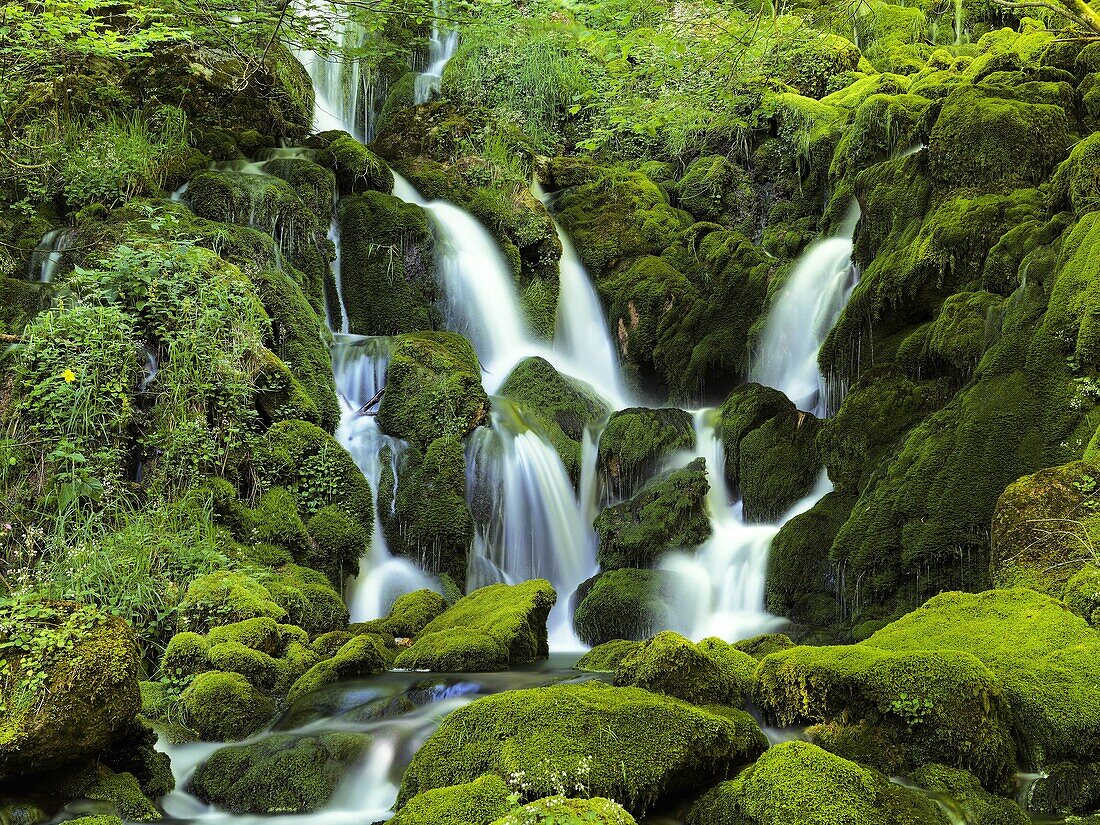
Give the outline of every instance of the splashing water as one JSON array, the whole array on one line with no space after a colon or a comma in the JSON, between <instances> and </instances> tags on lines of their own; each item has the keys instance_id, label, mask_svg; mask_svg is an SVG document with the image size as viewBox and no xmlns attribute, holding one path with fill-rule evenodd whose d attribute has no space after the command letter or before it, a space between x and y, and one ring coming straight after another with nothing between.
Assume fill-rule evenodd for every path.
<instances>
[{"instance_id":1,"label":"splashing water","mask_svg":"<svg viewBox=\"0 0 1100 825\"><path fill-rule=\"evenodd\" d=\"M59 228L48 231L33 249L28 270L28 280L44 283L51 283L61 265L64 254L71 246L76 236L76 230L71 228Z\"/></svg>"},{"instance_id":2,"label":"splashing water","mask_svg":"<svg viewBox=\"0 0 1100 825\"><path fill-rule=\"evenodd\" d=\"M414 104L418 105L428 101L441 90L443 71L457 50L458 40L458 30L450 25L444 27L442 18L446 17L446 8L440 0L433 0L432 32L429 43L428 65L416 78L414 88Z\"/></svg>"}]
</instances>

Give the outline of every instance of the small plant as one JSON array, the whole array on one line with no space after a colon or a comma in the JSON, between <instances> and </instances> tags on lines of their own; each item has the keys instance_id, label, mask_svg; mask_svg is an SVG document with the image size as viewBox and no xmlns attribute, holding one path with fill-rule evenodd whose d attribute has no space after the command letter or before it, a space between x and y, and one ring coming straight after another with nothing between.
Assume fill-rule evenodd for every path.
<instances>
[{"instance_id":1,"label":"small plant","mask_svg":"<svg viewBox=\"0 0 1100 825\"><path fill-rule=\"evenodd\" d=\"M927 716L932 712L934 705L931 698L915 696L911 696L905 692L901 692L896 699L892 700L889 707L890 711L904 719L909 727L913 727L925 721Z\"/></svg>"}]
</instances>

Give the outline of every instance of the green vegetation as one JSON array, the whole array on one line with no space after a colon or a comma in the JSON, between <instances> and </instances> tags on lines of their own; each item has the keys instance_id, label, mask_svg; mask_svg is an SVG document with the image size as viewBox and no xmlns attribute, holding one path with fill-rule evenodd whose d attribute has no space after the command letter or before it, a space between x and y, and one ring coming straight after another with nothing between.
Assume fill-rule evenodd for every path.
<instances>
[{"instance_id":1,"label":"green vegetation","mask_svg":"<svg viewBox=\"0 0 1100 825\"><path fill-rule=\"evenodd\" d=\"M697 644L671 631L666 631L627 652L615 667L615 685L634 686L676 697L695 704L742 706L752 691L757 664L755 659L717 638L709 638Z\"/></svg>"}]
</instances>

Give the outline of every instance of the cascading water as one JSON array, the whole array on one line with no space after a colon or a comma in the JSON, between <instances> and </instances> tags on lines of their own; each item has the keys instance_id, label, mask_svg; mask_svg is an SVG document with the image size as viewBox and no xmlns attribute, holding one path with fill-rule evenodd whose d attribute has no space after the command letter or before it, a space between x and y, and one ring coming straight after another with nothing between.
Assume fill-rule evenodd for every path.
<instances>
[{"instance_id":1,"label":"cascading water","mask_svg":"<svg viewBox=\"0 0 1100 825\"><path fill-rule=\"evenodd\" d=\"M750 375L751 380L780 390L799 408L823 417L830 412L825 383L817 362L821 345L839 317L858 280L858 273L852 261L852 236L859 218L859 204L853 203L839 236L817 242L805 251L771 307Z\"/></svg>"},{"instance_id":2,"label":"cascading water","mask_svg":"<svg viewBox=\"0 0 1100 825\"><path fill-rule=\"evenodd\" d=\"M28 279L42 283L47 283L51 282L61 264L64 254L70 247L76 236L76 230L71 228L59 228L51 230L44 235L42 239L33 249L28 270Z\"/></svg>"},{"instance_id":3,"label":"cascading water","mask_svg":"<svg viewBox=\"0 0 1100 825\"><path fill-rule=\"evenodd\" d=\"M379 486L383 461L388 457L395 480L399 477L402 456L407 446L405 442L382 433L371 410L364 410L384 386L389 354L388 339L341 335L335 339L333 349L333 369L343 409L342 419L336 435L370 483L374 499L374 528L367 553L360 561L360 574L349 585L349 609L352 621L362 621L385 616L396 598L405 593L424 588L438 589L437 583L408 560L390 555L381 525L382 507L391 515L396 504L393 500L379 501Z\"/></svg>"},{"instance_id":4,"label":"cascading water","mask_svg":"<svg viewBox=\"0 0 1100 825\"><path fill-rule=\"evenodd\" d=\"M438 0L433 0L432 33L429 41L428 62L425 70L416 77L414 89L414 103L418 105L428 101L441 90L443 71L455 53L458 43L458 30L450 24L444 25L446 12L445 6Z\"/></svg>"}]
</instances>

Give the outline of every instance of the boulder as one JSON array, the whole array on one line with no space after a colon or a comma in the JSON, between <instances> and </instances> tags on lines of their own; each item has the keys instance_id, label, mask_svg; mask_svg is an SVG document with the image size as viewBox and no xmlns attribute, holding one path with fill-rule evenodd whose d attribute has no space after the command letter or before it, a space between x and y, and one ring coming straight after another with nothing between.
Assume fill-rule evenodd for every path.
<instances>
[{"instance_id":1,"label":"boulder","mask_svg":"<svg viewBox=\"0 0 1100 825\"><path fill-rule=\"evenodd\" d=\"M293 683L287 694L287 703L291 704L306 694L341 680L378 674L388 669L392 656L382 636L372 633L365 633L348 640L333 656L315 664Z\"/></svg>"},{"instance_id":2,"label":"boulder","mask_svg":"<svg viewBox=\"0 0 1100 825\"><path fill-rule=\"evenodd\" d=\"M489 825L513 808L510 798L512 791L502 778L492 774L488 774L470 782L428 790L411 798L386 825Z\"/></svg>"},{"instance_id":3,"label":"boulder","mask_svg":"<svg viewBox=\"0 0 1100 825\"><path fill-rule=\"evenodd\" d=\"M629 408L613 412L600 436L599 451L599 467L613 499L625 499L631 497L649 480L664 468L665 462L677 451L695 448L695 434L693 421L690 413L674 408Z\"/></svg>"},{"instance_id":4,"label":"boulder","mask_svg":"<svg viewBox=\"0 0 1100 825\"><path fill-rule=\"evenodd\" d=\"M577 605L574 611L574 625L581 640L590 645L598 645L614 639L643 640L672 624L671 603L675 581L668 571L625 568L605 572L583 583L577 590Z\"/></svg>"},{"instance_id":5,"label":"boulder","mask_svg":"<svg viewBox=\"0 0 1100 825\"><path fill-rule=\"evenodd\" d=\"M599 797L582 799L575 799L559 795L542 799L528 804L496 820L493 825L636 825L636 821L624 808L613 801Z\"/></svg>"},{"instance_id":6,"label":"boulder","mask_svg":"<svg viewBox=\"0 0 1100 825\"><path fill-rule=\"evenodd\" d=\"M637 646L623 657L616 668L614 683L619 686L635 686L702 705L717 704L741 707L752 692L757 660L717 638L710 638L696 644L674 632L666 631Z\"/></svg>"}]
</instances>

